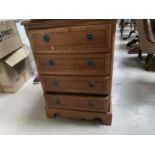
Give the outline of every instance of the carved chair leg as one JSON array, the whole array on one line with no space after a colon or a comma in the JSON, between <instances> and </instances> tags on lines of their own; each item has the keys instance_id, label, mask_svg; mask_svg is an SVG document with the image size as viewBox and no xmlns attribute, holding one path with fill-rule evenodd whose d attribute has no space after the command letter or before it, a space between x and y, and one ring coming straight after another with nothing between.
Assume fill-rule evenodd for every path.
<instances>
[{"instance_id":1,"label":"carved chair leg","mask_svg":"<svg viewBox=\"0 0 155 155\"><path fill-rule=\"evenodd\" d=\"M123 29L122 27L120 31L121 33L121 38L123 35Z\"/></svg>"},{"instance_id":2,"label":"carved chair leg","mask_svg":"<svg viewBox=\"0 0 155 155\"><path fill-rule=\"evenodd\" d=\"M137 39L133 39L129 42L128 42L126 46L128 46L128 47L132 45L137 43L139 40Z\"/></svg>"},{"instance_id":3,"label":"carved chair leg","mask_svg":"<svg viewBox=\"0 0 155 155\"><path fill-rule=\"evenodd\" d=\"M122 26L120 30L121 36L122 38L123 35L124 27Z\"/></svg>"},{"instance_id":4,"label":"carved chair leg","mask_svg":"<svg viewBox=\"0 0 155 155\"><path fill-rule=\"evenodd\" d=\"M141 50L138 54L138 57L141 61L142 59L142 52Z\"/></svg>"},{"instance_id":5,"label":"carved chair leg","mask_svg":"<svg viewBox=\"0 0 155 155\"><path fill-rule=\"evenodd\" d=\"M124 23L124 19L121 19L119 26L120 28L121 38L123 34Z\"/></svg>"},{"instance_id":6,"label":"carved chair leg","mask_svg":"<svg viewBox=\"0 0 155 155\"><path fill-rule=\"evenodd\" d=\"M141 49L138 45L137 47L135 47L129 50L128 53L129 54L137 54L141 53L140 55L142 55L142 50Z\"/></svg>"},{"instance_id":7,"label":"carved chair leg","mask_svg":"<svg viewBox=\"0 0 155 155\"><path fill-rule=\"evenodd\" d=\"M130 23L126 22L125 23L125 19L121 19L119 26L120 28L121 37L123 38L124 27L125 27Z\"/></svg>"},{"instance_id":8,"label":"carved chair leg","mask_svg":"<svg viewBox=\"0 0 155 155\"><path fill-rule=\"evenodd\" d=\"M148 54L145 61L145 67L144 65L145 70L149 71L151 66L151 61L153 57L153 54Z\"/></svg>"},{"instance_id":9,"label":"carved chair leg","mask_svg":"<svg viewBox=\"0 0 155 155\"><path fill-rule=\"evenodd\" d=\"M130 38L130 36L134 33L136 33L135 30L131 30L128 36L123 38L124 40L128 40L126 39Z\"/></svg>"},{"instance_id":10,"label":"carved chair leg","mask_svg":"<svg viewBox=\"0 0 155 155\"><path fill-rule=\"evenodd\" d=\"M124 20L125 19L121 19L119 25L120 28L123 24Z\"/></svg>"}]
</instances>

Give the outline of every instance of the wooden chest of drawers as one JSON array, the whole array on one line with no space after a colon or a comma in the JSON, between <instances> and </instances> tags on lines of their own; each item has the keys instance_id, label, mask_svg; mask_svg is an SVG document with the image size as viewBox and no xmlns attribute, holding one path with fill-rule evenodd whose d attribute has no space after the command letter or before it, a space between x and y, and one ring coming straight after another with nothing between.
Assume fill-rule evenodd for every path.
<instances>
[{"instance_id":1,"label":"wooden chest of drawers","mask_svg":"<svg viewBox=\"0 0 155 155\"><path fill-rule=\"evenodd\" d=\"M91 120L97 118L101 119L104 124L111 124L112 118L111 90L112 80L113 52L114 48L115 30L115 20L34 20L23 22L32 48L43 88L46 101L45 109L48 117L54 116L56 114L80 120L81 119Z\"/></svg>"}]
</instances>

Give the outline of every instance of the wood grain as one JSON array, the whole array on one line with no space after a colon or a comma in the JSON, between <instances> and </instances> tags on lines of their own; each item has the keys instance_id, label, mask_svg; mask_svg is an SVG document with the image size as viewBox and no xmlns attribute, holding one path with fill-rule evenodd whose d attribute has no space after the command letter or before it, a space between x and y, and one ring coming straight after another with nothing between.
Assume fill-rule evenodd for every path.
<instances>
[{"instance_id":1,"label":"wood grain","mask_svg":"<svg viewBox=\"0 0 155 155\"><path fill-rule=\"evenodd\" d=\"M111 94L112 84L113 62L113 58L115 38L116 20L94 20L96 19L88 20L71 20L65 19L63 20L38 20L24 21L23 23L30 41L39 74L47 103L45 108L47 116L50 117L54 116L58 114L64 117L67 117L79 120L82 119L91 120L97 118L101 119L103 124L111 125L112 119L112 113ZM88 36L88 33L92 33L91 40Z\"/></svg>"},{"instance_id":2,"label":"wood grain","mask_svg":"<svg viewBox=\"0 0 155 155\"><path fill-rule=\"evenodd\" d=\"M110 54L108 53L106 54L66 54L58 55L54 54L50 55L36 55L36 61L41 75L42 74L63 75L108 75L110 72ZM50 65L49 62L52 61L55 63L52 65Z\"/></svg>"},{"instance_id":3,"label":"wood grain","mask_svg":"<svg viewBox=\"0 0 155 155\"><path fill-rule=\"evenodd\" d=\"M110 106L109 102L109 98L107 95L106 97L100 96L81 95L74 95L60 94L56 94L46 93L45 96L47 102L47 106L51 108L69 109L74 110L90 111L103 112L108 112L109 110L109 106Z\"/></svg>"},{"instance_id":4,"label":"wood grain","mask_svg":"<svg viewBox=\"0 0 155 155\"><path fill-rule=\"evenodd\" d=\"M97 118L101 120L103 124L107 125L111 125L112 121L112 113L110 112L104 113L100 113L92 112L82 111L68 110L60 109L45 107L46 113L48 118L55 117L58 113L58 115L69 118L77 120L83 120L81 119L88 120L92 120L97 119Z\"/></svg>"},{"instance_id":5,"label":"wood grain","mask_svg":"<svg viewBox=\"0 0 155 155\"><path fill-rule=\"evenodd\" d=\"M50 19L52 20L48 19L49 20L45 19L47 20L27 20L22 22L22 26L23 25L28 28L28 30L44 29L47 28L60 28L72 26L81 26L92 25L105 24L109 24L109 23L114 25L116 24L116 20L112 19Z\"/></svg>"},{"instance_id":6,"label":"wood grain","mask_svg":"<svg viewBox=\"0 0 155 155\"><path fill-rule=\"evenodd\" d=\"M90 94L107 95L110 93L110 85L109 76L104 77L100 76L53 76L55 75L49 76L41 75L42 83L43 87L46 92L50 92L67 93L73 93Z\"/></svg>"},{"instance_id":7,"label":"wood grain","mask_svg":"<svg viewBox=\"0 0 155 155\"><path fill-rule=\"evenodd\" d=\"M110 24L106 24L102 25L98 25L80 26L74 27L60 28L48 29L38 30L32 31L30 36L36 52L40 50L48 50L52 52L52 51L57 50L72 50L81 48L86 49L97 48L110 49L111 45L110 36L111 38L111 29L112 25ZM48 37L48 41L45 41L44 38L45 36ZM92 37L92 39L87 38L90 34Z\"/></svg>"}]
</instances>

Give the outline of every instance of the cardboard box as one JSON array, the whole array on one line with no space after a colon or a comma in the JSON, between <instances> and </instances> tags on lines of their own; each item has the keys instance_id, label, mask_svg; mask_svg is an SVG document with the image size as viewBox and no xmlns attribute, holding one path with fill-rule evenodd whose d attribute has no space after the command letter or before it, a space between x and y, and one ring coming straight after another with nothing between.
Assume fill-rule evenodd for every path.
<instances>
[{"instance_id":1,"label":"cardboard box","mask_svg":"<svg viewBox=\"0 0 155 155\"><path fill-rule=\"evenodd\" d=\"M19 49L4 59L0 60L0 91L2 92L13 93L17 91L32 75L32 69L31 64L29 59L29 55L30 51L26 46L23 46L23 47Z\"/></svg>"},{"instance_id":2,"label":"cardboard box","mask_svg":"<svg viewBox=\"0 0 155 155\"><path fill-rule=\"evenodd\" d=\"M0 59L6 56L19 48L23 46L23 44L19 35L19 33L17 29L16 24L15 22L10 20L10 21L8 20L4 21L0 20Z\"/></svg>"}]
</instances>

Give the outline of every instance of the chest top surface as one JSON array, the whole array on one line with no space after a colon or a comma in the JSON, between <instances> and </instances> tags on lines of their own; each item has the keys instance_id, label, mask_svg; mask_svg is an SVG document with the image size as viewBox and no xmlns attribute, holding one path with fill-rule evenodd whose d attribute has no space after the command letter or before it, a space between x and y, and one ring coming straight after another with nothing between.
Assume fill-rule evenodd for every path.
<instances>
[{"instance_id":1,"label":"chest top surface","mask_svg":"<svg viewBox=\"0 0 155 155\"><path fill-rule=\"evenodd\" d=\"M98 24L113 23L113 25L116 21L117 20L109 19L45 19L43 20L27 20L22 22L22 25L26 26L29 29L36 29L49 28L66 27L75 26L79 25L77 26L90 25Z\"/></svg>"}]
</instances>

